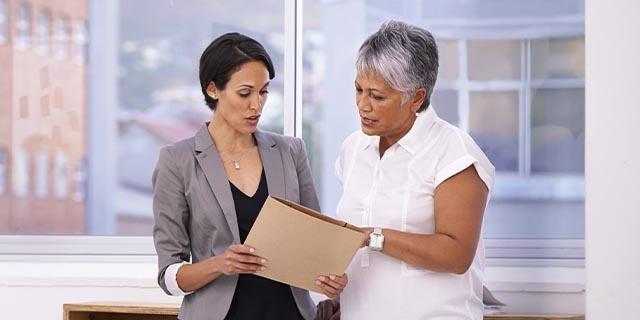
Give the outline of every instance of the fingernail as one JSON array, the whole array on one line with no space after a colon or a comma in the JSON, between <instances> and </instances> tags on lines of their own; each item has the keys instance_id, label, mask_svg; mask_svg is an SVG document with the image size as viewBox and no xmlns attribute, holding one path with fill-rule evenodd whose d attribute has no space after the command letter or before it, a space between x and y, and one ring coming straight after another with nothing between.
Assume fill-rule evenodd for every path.
<instances>
[{"instance_id":1,"label":"fingernail","mask_svg":"<svg viewBox=\"0 0 640 320\"><path fill-rule=\"evenodd\" d=\"M319 286L321 286L321 282L317 280L316 279L316 284Z\"/></svg>"},{"instance_id":2,"label":"fingernail","mask_svg":"<svg viewBox=\"0 0 640 320\"><path fill-rule=\"evenodd\" d=\"M265 268L264 266L259 269L262 271L266 270L266 266Z\"/></svg>"},{"instance_id":3,"label":"fingernail","mask_svg":"<svg viewBox=\"0 0 640 320\"><path fill-rule=\"evenodd\" d=\"M318 278L320 281L324 281L327 279L323 276L322 276Z\"/></svg>"},{"instance_id":4,"label":"fingernail","mask_svg":"<svg viewBox=\"0 0 640 320\"><path fill-rule=\"evenodd\" d=\"M255 251L255 249L253 248L251 248L249 249L250 253L256 252Z\"/></svg>"},{"instance_id":5,"label":"fingernail","mask_svg":"<svg viewBox=\"0 0 640 320\"><path fill-rule=\"evenodd\" d=\"M335 280L335 276L334 275L330 275L329 277L331 280Z\"/></svg>"},{"instance_id":6,"label":"fingernail","mask_svg":"<svg viewBox=\"0 0 640 320\"><path fill-rule=\"evenodd\" d=\"M266 263L266 259L262 259L261 262L261 263L265 264L263 263Z\"/></svg>"}]
</instances>

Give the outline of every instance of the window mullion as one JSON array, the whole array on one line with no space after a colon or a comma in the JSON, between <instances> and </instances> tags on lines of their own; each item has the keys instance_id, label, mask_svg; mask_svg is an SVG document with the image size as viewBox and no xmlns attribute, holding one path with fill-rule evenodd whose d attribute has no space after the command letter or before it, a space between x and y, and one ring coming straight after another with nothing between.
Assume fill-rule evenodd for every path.
<instances>
[{"instance_id":1,"label":"window mullion","mask_svg":"<svg viewBox=\"0 0 640 320\"><path fill-rule=\"evenodd\" d=\"M284 4L284 36L285 40L284 57L284 105L283 109L284 133L286 135L302 137L302 36L302 23L303 9L301 0L287 0Z\"/></svg>"}]
</instances>

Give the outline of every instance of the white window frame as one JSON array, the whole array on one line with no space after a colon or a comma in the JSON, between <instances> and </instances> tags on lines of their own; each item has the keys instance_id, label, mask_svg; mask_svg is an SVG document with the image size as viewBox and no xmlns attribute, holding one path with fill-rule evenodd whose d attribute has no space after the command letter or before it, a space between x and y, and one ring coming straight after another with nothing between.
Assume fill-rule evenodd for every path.
<instances>
[{"instance_id":1,"label":"white window frame","mask_svg":"<svg viewBox=\"0 0 640 320\"><path fill-rule=\"evenodd\" d=\"M109 48L118 48L117 27L111 23L118 13L117 1L92 1L89 7L91 26L89 33L90 39L101 39L99 49L89 46L89 72L95 76L89 85L90 103L87 135L92 139L100 139L100 145L88 143L87 176L87 195L86 210L93 212L88 217L87 226L88 232L109 234L114 227L113 215L114 209L113 203L107 200L114 195L117 184L115 171L117 136L115 112L106 106L116 104L117 86L115 73L117 69L117 55L110 52ZM0 257L21 257L38 256L55 260L97 256L118 256L143 257L155 255L152 237L96 236L0 236ZM489 266L557 266L580 267L584 266L584 240L574 240L486 239L485 244ZM301 137L302 133L301 73L302 55L302 0L286 0L285 5L285 75L285 103L284 130L285 134ZM99 166L101 170L90 170Z\"/></svg>"}]
</instances>

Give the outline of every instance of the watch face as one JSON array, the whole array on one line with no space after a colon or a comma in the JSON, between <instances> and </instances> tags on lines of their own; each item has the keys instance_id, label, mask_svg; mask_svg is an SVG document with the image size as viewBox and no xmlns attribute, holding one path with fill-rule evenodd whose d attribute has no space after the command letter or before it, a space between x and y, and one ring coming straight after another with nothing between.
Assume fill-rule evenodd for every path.
<instances>
[{"instance_id":1,"label":"watch face","mask_svg":"<svg viewBox=\"0 0 640 320\"><path fill-rule=\"evenodd\" d=\"M381 250L382 248L383 236L378 234L371 234L370 237L370 247L375 250Z\"/></svg>"}]
</instances>

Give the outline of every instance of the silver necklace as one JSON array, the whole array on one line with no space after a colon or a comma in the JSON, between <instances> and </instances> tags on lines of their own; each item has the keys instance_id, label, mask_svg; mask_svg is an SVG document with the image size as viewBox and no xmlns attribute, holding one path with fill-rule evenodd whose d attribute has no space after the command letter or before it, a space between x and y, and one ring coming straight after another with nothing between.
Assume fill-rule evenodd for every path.
<instances>
[{"instance_id":1,"label":"silver necklace","mask_svg":"<svg viewBox=\"0 0 640 320\"><path fill-rule=\"evenodd\" d=\"M229 161L231 161L232 162L234 167L236 170L240 170L241 168L239 163L247 152L248 153L254 147L249 147L251 148L248 148L239 156L237 160L234 160L229 157Z\"/></svg>"}]
</instances>

